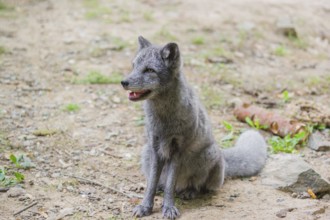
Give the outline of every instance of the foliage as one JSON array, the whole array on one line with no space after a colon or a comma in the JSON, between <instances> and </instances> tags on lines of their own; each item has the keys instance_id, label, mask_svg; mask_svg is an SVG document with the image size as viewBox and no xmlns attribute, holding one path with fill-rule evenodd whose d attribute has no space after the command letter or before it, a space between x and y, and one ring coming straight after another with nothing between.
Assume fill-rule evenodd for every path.
<instances>
[{"instance_id":1,"label":"foliage","mask_svg":"<svg viewBox=\"0 0 330 220\"><path fill-rule=\"evenodd\" d=\"M76 112L80 110L80 109L79 105L74 103L69 103L71 104L67 104L64 108L65 111L70 112Z\"/></svg>"},{"instance_id":2,"label":"foliage","mask_svg":"<svg viewBox=\"0 0 330 220\"><path fill-rule=\"evenodd\" d=\"M205 43L205 41L203 37L195 37L192 41L193 44L197 45L201 45Z\"/></svg>"},{"instance_id":3,"label":"foliage","mask_svg":"<svg viewBox=\"0 0 330 220\"><path fill-rule=\"evenodd\" d=\"M262 129L266 129L269 127L266 125L261 125L259 120L260 119L256 118L252 121L252 119L248 117L246 117L245 120L246 122L249 126L258 130Z\"/></svg>"},{"instance_id":4,"label":"foliage","mask_svg":"<svg viewBox=\"0 0 330 220\"><path fill-rule=\"evenodd\" d=\"M300 145L302 146L305 145L305 140L308 134L308 132L302 131L292 136L290 134L286 136L283 138L276 136L274 136L268 140L268 143L271 147L273 153L277 153L281 152L288 153L295 153L297 150L297 146Z\"/></svg>"},{"instance_id":5,"label":"foliage","mask_svg":"<svg viewBox=\"0 0 330 220\"><path fill-rule=\"evenodd\" d=\"M281 46L276 47L274 51L274 54L278 56L283 56L287 55L288 52L284 45L279 45Z\"/></svg>"},{"instance_id":6,"label":"foliage","mask_svg":"<svg viewBox=\"0 0 330 220\"><path fill-rule=\"evenodd\" d=\"M286 103L290 101L289 93L286 89L285 92L284 90L282 94L283 100L285 103Z\"/></svg>"},{"instance_id":7,"label":"foliage","mask_svg":"<svg viewBox=\"0 0 330 220\"><path fill-rule=\"evenodd\" d=\"M14 166L9 167L7 170L3 167L0 168L0 187L8 187L13 186L24 181L25 177L22 173L18 172L17 169L29 169L33 167L35 167L36 166L32 163L30 158L23 154L18 156L13 155L12 153L9 158L9 159Z\"/></svg>"},{"instance_id":8,"label":"foliage","mask_svg":"<svg viewBox=\"0 0 330 220\"><path fill-rule=\"evenodd\" d=\"M18 156L17 158L14 154L11 154L9 160L10 158L10 161L18 168L29 169L31 168L36 166L32 163L30 158L23 154Z\"/></svg>"},{"instance_id":9,"label":"foliage","mask_svg":"<svg viewBox=\"0 0 330 220\"><path fill-rule=\"evenodd\" d=\"M229 133L221 139L221 145L225 148L231 147L233 145L233 141L234 141L236 136L235 135L235 130L233 126L233 125L226 121L223 121L222 123L226 131L230 132Z\"/></svg>"},{"instance_id":10,"label":"foliage","mask_svg":"<svg viewBox=\"0 0 330 220\"><path fill-rule=\"evenodd\" d=\"M122 75L116 72L109 76L104 75L98 71L91 71L85 78L81 79L74 79L72 82L76 84L119 84L122 79Z\"/></svg>"}]
</instances>

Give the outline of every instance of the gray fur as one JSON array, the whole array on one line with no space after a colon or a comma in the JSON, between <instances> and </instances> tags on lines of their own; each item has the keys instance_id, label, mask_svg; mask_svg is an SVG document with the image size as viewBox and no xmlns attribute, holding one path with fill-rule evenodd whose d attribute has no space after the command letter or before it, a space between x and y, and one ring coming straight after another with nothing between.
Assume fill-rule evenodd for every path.
<instances>
[{"instance_id":1,"label":"gray fur","mask_svg":"<svg viewBox=\"0 0 330 220\"><path fill-rule=\"evenodd\" d=\"M140 48L133 62L133 70L122 83L125 89L135 92L148 91L146 95L135 101L145 100L144 105L147 142L142 154L142 169L147 181L147 186L144 198L141 205L137 206L133 211L133 215L139 217L150 215L152 211L154 195L157 189L164 190L164 199L162 211L165 218L174 219L180 214L174 204L174 193L184 198L193 198L200 192L217 190L223 183L225 176L245 176L254 175L262 169L266 159L266 144L260 133L253 131L248 131L242 134L234 148L222 151L217 145L212 133L211 126L206 111L193 90L188 84L182 72L180 54L178 45L174 43L169 43L162 47L152 45L146 39L139 37Z\"/></svg>"}]
</instances>

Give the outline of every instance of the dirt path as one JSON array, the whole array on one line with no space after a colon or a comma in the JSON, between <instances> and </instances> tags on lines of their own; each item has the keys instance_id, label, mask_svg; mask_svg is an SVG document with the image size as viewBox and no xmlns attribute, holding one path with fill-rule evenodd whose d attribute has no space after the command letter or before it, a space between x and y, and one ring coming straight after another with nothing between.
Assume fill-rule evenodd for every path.
<instances>
[{"instance_id":1,"label":"dirt path","mask_svg":"<svg viewBox=\"0 0 330 220\"><path fill-rule=\"evenodd\" d=\"M137 46L137 36L142 35L156 43L175 41L180 45L185 64L185 74L200 95L208 110L213 124L215 136L219 140L227 134L221 122L227 120L238 129L248 127L244 124L237 122L232 115L231 101L236 97L265 105L272 102L275 109L289 114L289 106L304 100L312 101L329 108L330 92L330 1L256 0L218 1L214 0L202 1L153 1L149 0L133 1L107 0L41 0L11 1L0 1L0 167L10 167L9 154L26 154L37 167L19 171L25 175L25 182L21 184L26 191L15 198L8 198L8 193L0 193L1 219L15 219L12 214L33 201L39 202L36 206L16 216L16 219L56 219L69 213L64 219L130 219L132 207L139 201L114 192L104 187L83 183L73 176L82 177L117 189L130 195L142 195L145 183L139 168L139 157L143 141L143 114L140 103L130 103L118 82L128 72ZM330 207L329 200L296 199L290 195L262 185L259 176L255 178L228 180L220 192L191 201L177 201L183 219L276 219L276 212L286 208L295 208L287 215L286 219L330 219L330 210L326 208L324 213L312 213L324 207ZM301 153L310 164L329 181L329 153L315 153L305 148ZM276 20L290 15L295 22L301 40L291 40L276 31ZM89 84L99 72L107 76L108 84ZM157 196L154 214L146 219L160 219L161 196ZM283 90L288 90L292 101L284 105L281 94ZM55 133L47 136L35 136L35 131Z\"/></svg>"}]
</instances>

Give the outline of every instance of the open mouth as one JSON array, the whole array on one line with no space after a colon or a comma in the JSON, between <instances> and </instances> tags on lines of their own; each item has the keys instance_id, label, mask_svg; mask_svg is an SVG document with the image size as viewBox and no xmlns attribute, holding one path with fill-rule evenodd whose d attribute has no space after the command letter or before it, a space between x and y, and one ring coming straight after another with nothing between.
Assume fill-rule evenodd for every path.
<instances>
[{"instance_id":1,"label":"open mouth","mask_svg":"<svg viewBox=\"0 0 330 220\"><path fill-rule=\"evenodd\" d=\"M137 101L142 99L149 95L152 92L149 90L146 90L142 91L134 91L133 93L133 91L129 93L129 100L133 101Z\"/></svg>"}]
</instances>

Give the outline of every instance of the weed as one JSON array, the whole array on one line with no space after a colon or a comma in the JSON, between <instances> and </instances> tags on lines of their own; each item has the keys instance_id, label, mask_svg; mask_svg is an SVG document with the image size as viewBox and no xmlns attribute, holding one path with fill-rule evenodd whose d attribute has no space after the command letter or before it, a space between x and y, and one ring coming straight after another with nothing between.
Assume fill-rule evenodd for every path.
<instances>
[{"instance_id":1,"label":"weed","mask_svg":"<svg viewBox=\"0 0 330 220\"><path fill-rule=\"evenodd\" d=\"M64 111L71 112L76 112L80 110L80 109L79 105L74 103L69 103L71 104L67 104L64 108Z\"/></svg>"},{"instance_id":2,"label":"weed","mask_svg":"<svg viewBox=\"0 0 330 220\"><path fill-rule=\"evenodd\" d=\"M122 10L120 14L120 19L119 21L123 23L128 23L132 22L131 16L129 12L130 11Z\"/></svg>"},{"instance_id":3,"label":"weed","mask_svg":"<svg viewBox=\"0 0 330 220\"><path fill-rule=\"evenodd\" d=\"M305 141L309 133L305 131L302 131L292 136L289 134L283 138L276 136L274 136L268 140L268 144L271 146L272 152L273 153L277 153L281 152L288 153L293 153L297 152L297 146L299 145L303 146L305 145Z\"/></svg>"},{"instance_id":4,"label":"weed","mask_svg":"<svg viewBox=\"0 0 330 220\"><path fill-rule=\"evenodd\" d=\"M250 117L246 117L245 120L248 125L253 128L258 130L262 129L266 129L269 127L265 125L261 125L259 120L258 118L254 118L253 121Z\"/></svg>"},{"instance_id":5,"label":"weed","mask_svg":"<svg viewBox=\"0 0 330 220\"><path fill-rule=\"evenodd\" d=\"M173 40L173 41L177 40L177 37L174 35L168 30L164 27L163 27L155 34L158 36L165 39L169 40Z\"/></svg>"},{"instance_id":6,"label":"weed","mask_svg":"<svg viewBox=\"0 0 330 220\"><path fill-rule=\"evenodd\" d=\"M0 55L7 53L6 52L6 51L5 47L1 46L0 47Z\"/></svg>"},{"instance_id":7,"label":"weed","mask_svg":"<svg viewBox=\"0 0 330 220\"><path fill-rule=\"evenodd\" d=\"M282 97L284 102L286 103L290 101L289 92L286 90L282 92Z\"/></svg>"},{"instance_id":8,"label":"weed","mask_svg":"<svg viewBox=\"0 0 330 220\"><path fill-rule=\"evenodd\" d=\"M279 45L281 46L276 47L274 51L274 54L277 56L285 56L289 53L288 52L285 46L283 45Z\"/></svg>"},{"instance_id":9,"label":"weed","mask_svg":"<svg viewBox=\"0 0 330 220\"><path fill-rule=\"evenodd\" d=\"M17 185L19 183L23 182L23 181L25 178L23 174L19 172L13 172L5 170L6 169L2 167L1 169L0 167L0 186L3 187L7 187Z\"/></svg>"},{"instance_id":10,"label":"weed","mask_svg":"<svg viewBox=\"0 0 330 220\"><path fill-rule=\"evenodd\" d=\"M196 45L203 45L205 42L204 38L200 36L198 37L196 37L192 39L192 43Z\"/></svg>"},{"instance_id":11,"label":"weed","mask_svg":"<svg viewBox=\"0 0 330 220\"><path fill-rule=\"evenodd\" d=\"M9 160L10 158L10 160L16 167L17 168L29 169L33 167L35 167L35 166L31 161L31 159L27 156L23 154L17 157L13 154L11 154Z\"/></svg>"},{"instance_id":12,"label":"weed","mask_svg":"<svg viewBox=\"0 0 330 220\"><path fill-rule=\"evenodd\" d=\"M122 75L116 72L112 73L111 76L107 76L97 71L91 71L85 78L81 79L74 79L73 78L72 83L77 84L119 84L122 79Z\"/></svg>"},{"instance_id":13,"label":"weed","mask_svg":"<svg viewBox=\"0 0 330 220\"><path fill-rule=\"evenodd\" d=\"M135 120L136 126L144 126L145 124L144 116L143 115L141 116Z\"/></svg>"},{"instance_id":14,"label":"weed","mask_svg":"<svg viewBox=\"0 0 330 220\"><path fill-rule=\"evenodd\" d=\"M290 35L288 37L291 42L292 42L295 47L302 49L306 49L308 47L308 43L304 40L301 38Z\"/></svg>"},{"instance_id":15,"label":"weed","mask_svg":"<svg viewBox=\"0 0 330 220\"><path fill-rule=\"evenodd\" d=\"M111 40L111 44L113 45L112 49L115 50L120 51L127 47L129 43L121 38L117 37L112 37Z\"/></svg>"},{"instance_id":16,"label":"weed","mask_svg":"<svg viewBox=\"0 0 330 220\"><path fill-rule=\"evenodd\" d=\"M232 146L233 146L233 142L236 138L235 131L233 125L226 121L223 121L222 123L226 131L230 132L222 138L221 141L221 146L224 148L228 148Z\"/></svg>"},{"instance_id":17,"label":"weed","mask_svg":"<svg viewBox=\"0 0 330 220\"><path fill-rule=\"evenodd\" d=\"M202 96L204 99L205 104L207 108L214 108L222 106L224 104L224 100L221 94L213 88L209 86L203 86L202 89Z\"/></svg>"},{"instance_id":18,"label":"weed","mask_svg":"<svg viewBox=\"0 0 330 220\"><path fill-rule=\"evenodd\" d=\"M153 12L144 12L143 16L144 20L148 21L151 22L149 21L154 21L154 17L152 13Z\"/></svg>"}]
</instances>

